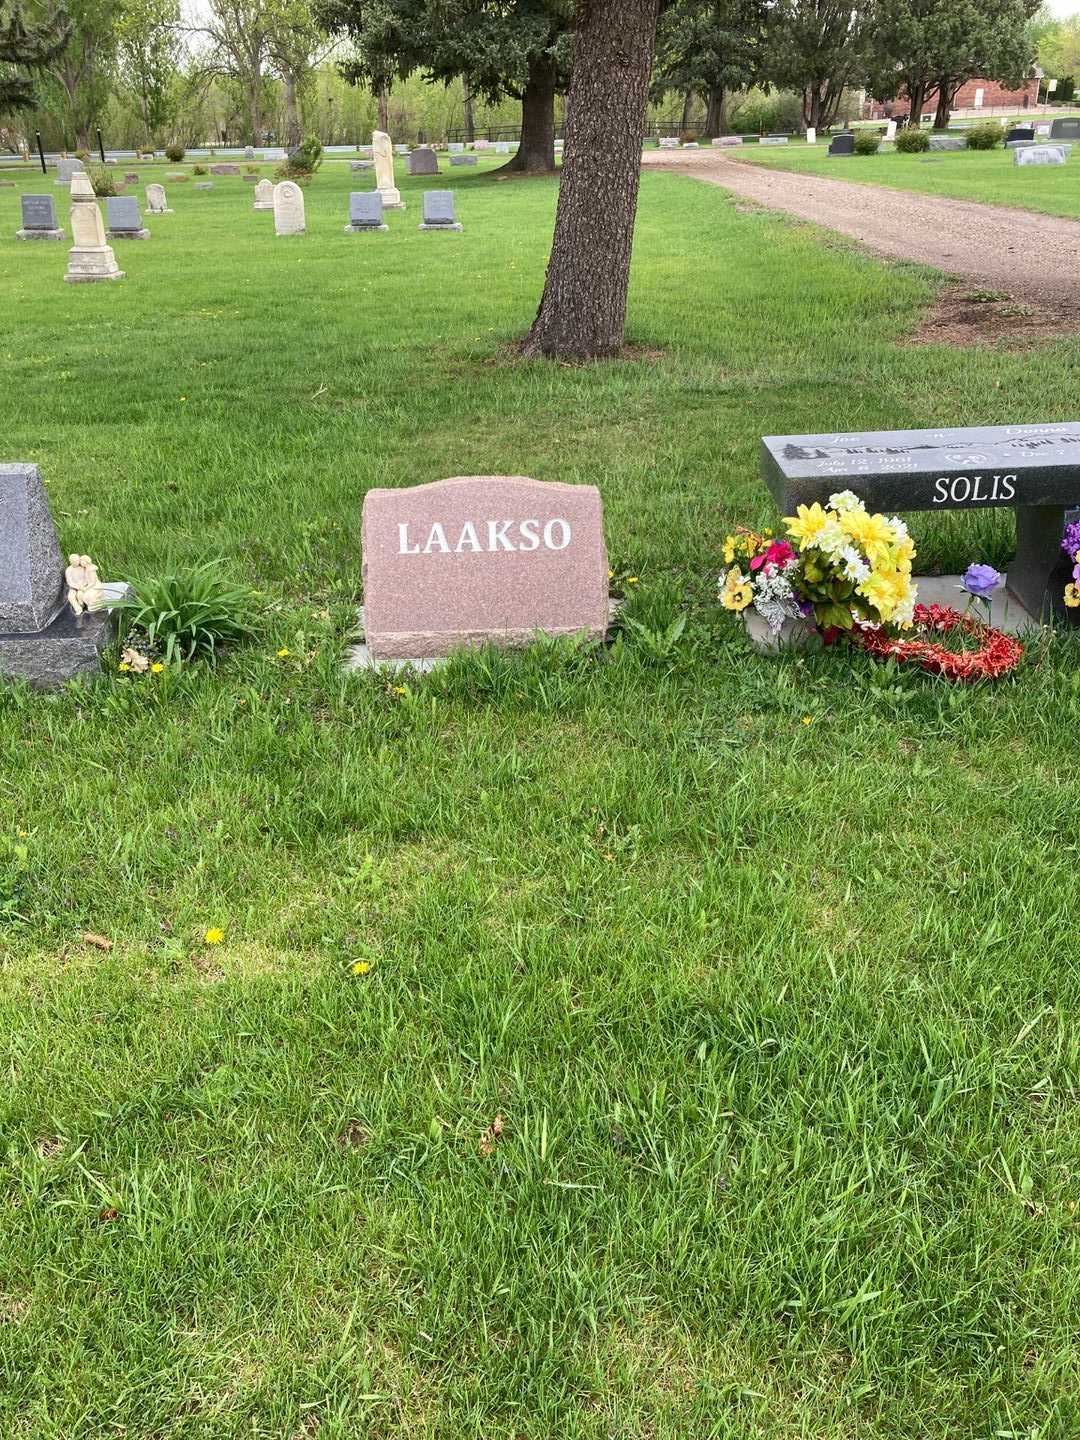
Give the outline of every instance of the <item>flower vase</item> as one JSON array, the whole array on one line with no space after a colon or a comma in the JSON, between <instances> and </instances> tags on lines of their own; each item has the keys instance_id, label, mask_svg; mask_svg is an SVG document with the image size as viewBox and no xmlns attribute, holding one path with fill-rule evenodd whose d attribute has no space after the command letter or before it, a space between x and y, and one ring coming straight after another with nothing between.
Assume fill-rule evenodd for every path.
<instances>
[{"instance_id":1,"label":"flower vase","mask_svg":"<svg viewBox=\"0 0 1080 1440\"><path fill-rule=\"evenodd\" d=\"M751 606L742 612L748 638L756 651L773 654L783 649L799 649L821 643L821 636L813 617L808 618L786 619L778 632L771 631L767 623Z\"/></svg>"}]
</instances>

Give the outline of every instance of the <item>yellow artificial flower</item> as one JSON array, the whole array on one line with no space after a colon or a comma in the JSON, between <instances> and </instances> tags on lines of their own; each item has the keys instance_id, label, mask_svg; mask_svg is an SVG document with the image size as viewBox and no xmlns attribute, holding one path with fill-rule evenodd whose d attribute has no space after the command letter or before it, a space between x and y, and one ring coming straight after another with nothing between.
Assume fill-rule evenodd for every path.
<instances>
[{"instance_id":1,"label":"yellow artificial flower","mask_svg":"<svg viewBox=\"0 0 1080 1440\"><path fill-rule=\"evenodd\" d=\"M862 508L853 508L842 512L839 518L839 524L846 535L857 542L869 556L869 547L875 545L887 546L895 542L895 534L889 522L880 514L869 514Z\"/></svg>"},{"instance_id":2,"label":"yellow artificial flower","mask_svg":"<svg viewBox=\"0 0 1080 1440\"><path fill-rule=\"evenodd\" d=\"M784 522L789 535L801 549L814 545L817 537L830 518L817 501L809 507L802 505L797 506L797 515L793 517L785 517Z\"/></svg>"},{"instance_id":3,"label":"yellow artificial flower","mask_svg":"<svg viewBox=\"0 0 1080 1440\"><path fill-rule=\"evenodd\" d=\"M741 574L736 566L727 572L720 598L724 608L739 613L751 603L753 598L753 589L750 581Z\"/></svg>"},{"instance_id":4,"label":"yellow artificial flower","mask_svg":"<svg viewBox=\"0 0 1080 1440\"><path fill-rule=\"evenodd\" d=\"M1064 602L1067 607L1072 608L1076 608L1080 607L1080 587L1075 583L1071 583L1066 586L1064 594Z\"/></svg>"},{"instance_id":5,"label":"yellow artificial flower","mask_svg":"<svg viewBox=\"0 0 1080 1440\"><path fill-rule=\"evenodd\" d=\"M149 667L152 673L159 674L163 672L165 668L164 664L160 662L155 662Z\"/></svg>"},{"instance_id":6,"label":"yellow artificial flower","mask_svg":"<svg viewBox=\"0 0 1080 1440\"><path fill-rule=\"evenodd\" d=\"M352 973L356 975L364 975L370 972L371 966L369 962L362 960L358 960L353 963L351 967Z\"/></svg>"},{"instance_id":7,"label":"yellow artificial flower","mask_svg":"<svg viewBox=\"0 0 1080 1440\"><path fill-rule=\"evenodd\" d=\"M204 943L208 945L217 945L223 942L225 937L223 929L217 928L209 928L204 935Z\"/></svg>"},{"instance_id":8,"label":"yellow artificial flower","mask_svg":"<svg viewBox=\"0 0 1080 1440\"><path fill-rule=\"evenodd\" d=\"M726 537L723 546L723 559L725 564L730 565L734 562L736 551L736 537L730 535Z\"/></svg>"}]
</instances>

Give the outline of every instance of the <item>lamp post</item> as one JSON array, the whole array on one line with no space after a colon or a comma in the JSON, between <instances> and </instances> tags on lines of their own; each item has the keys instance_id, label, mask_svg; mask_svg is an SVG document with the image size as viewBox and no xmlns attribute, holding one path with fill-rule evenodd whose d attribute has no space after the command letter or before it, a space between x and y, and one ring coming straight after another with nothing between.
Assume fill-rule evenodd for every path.
<instances>
[{"instance_id":1,"label":"lamp post","mask_svg":"<svg viewBox=\"0 0 1080 1440\"><path fill-rule=\"evenodd\" d=\"M40 130L35 132L35 136L43 175L47 174L47 168L41 138Z\"/></svg>"},{"instance_id":2,"label":"lamp post","mask_svg":"<svg viewBox=\"0 0 1080 1440\"><path fill-rule=\"evenodd\" d=\"M101 130L99 126L96 131L99 149L99 153L102 165L105 165L105 155L103 146Z\"/></svg>"}]
</instances>

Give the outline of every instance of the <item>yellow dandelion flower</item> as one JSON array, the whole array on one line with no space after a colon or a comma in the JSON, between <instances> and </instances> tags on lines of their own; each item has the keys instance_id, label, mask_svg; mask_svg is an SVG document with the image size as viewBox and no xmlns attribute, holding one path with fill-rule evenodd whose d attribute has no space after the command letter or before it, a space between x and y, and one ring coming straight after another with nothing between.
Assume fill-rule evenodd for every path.
<instances>
[{"instance_id":1,"label":"yellow dandelion flower","mask_svg":"<svg viewBox=\"0 0 1080 1440\"><path fill-rule=\"evenodd\" d=\"M213 927L206 930L204 937L204 943L211 946L221 944L225 937L223 929Z\"/></svg>"},{"instance_id":2,"label":"yellow dandelion flower","mask_svg":"<svg viewBox=\"0 0 1080 1440\"><path fill-rule=\"evenodd\" d=\"M352 973L356 975L364 975L370 972L371 966L369 962L362 960L357 960L352 964L351 969Z\"/></svg>"},{"instance_id":3,"label":"yellow dandelion flower","mask_svg":"<svg viewBox=\"0 0 1080 1440\"><path fill-rule=\"evenodd\" d=\"M810 726L813 722L813 716L809 715L804 715L801 722L805 726Z\"/></svg>"},{"instance_id":4,"label":"yellow dandelion flower","mask_svg":"<svg viewBox=\"0 0 1080 1440\"><path fill-rule=\"evenodd\" d=\"M639 583L638 577L634 576L628 576L626 582L629 585L635 585Z\"/></svg>"},{"instance_id":5,"label":"yellow dandelion flower","mask_svg":"<svg viewBox=\"0 0 1080 1440\"><path fill-rule=\"evenodd\" d=\"M121 661L118 666L118 670L121 672L129 672L131 668L130 664L125 661Z\"/></svg>"},{"instance_id":6,"label":"yellow dandelion flower","mask_svg":"<svg viewBox=\"0 0 1080 1440\"><path fill-rule=\"evenodd\" d=\"M155 674L159 674L163 672L165 668L164 664L160 662L153 662L150 667L151 672Z\"/></svg>"},{"instance_id":7,"label":"yellow dandelion flower","mask_svg":"<svg viewBox=\"0 0 1080 1440\"><path fill-rule=\"evenodd\" d=\"M287 658L291 653L288 647L281 647L276 652L277 658Z\"/></svg>"}]
</instances>

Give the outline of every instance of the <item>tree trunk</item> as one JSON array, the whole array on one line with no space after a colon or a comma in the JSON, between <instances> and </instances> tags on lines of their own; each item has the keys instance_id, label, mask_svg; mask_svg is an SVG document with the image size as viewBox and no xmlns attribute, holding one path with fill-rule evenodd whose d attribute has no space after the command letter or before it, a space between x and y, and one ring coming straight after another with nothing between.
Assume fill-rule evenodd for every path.
<instances>
[{"instance_id":1,"label":"tree trunk","mask_svg":"<svg viewBox=\"0 0 1080 1440\"><path fill-rule=\"evenodd\" d=\"M381 88L377 94L378 114L378 126L381 131L388 134L389 124L389 96L387 88Z\"/></svg>"},{"instance_id":2,"label":"tree trunk","mask_svg":"<svg viewBox=\"0 0 1080 1440\"><path fill-rule=\"evenodd\" d=\"M937 104L934 122L934 129L944 130L948 127L951 117L952 104L956 93L951 81L947 77L941 79L938 84Z\"/></svg>"},{"instance_id":3,"label":"tree trunk","mask_svg":"<svg viewBox=\"0 0 1080 1440\"><path fill-rule=\"evenodd\" d=\"M295 76L290 72L286 72L284 79L285 101L285 144L287 149L293 149L300 145L301 137L301 130Z\"/></svg>"},{"instance_id":4,"label":"tree trunk","mask_svg":"<svg viewBox=\"0 0 1080 1440\"><path fill-rule=\"evenodd\" d=\"M249 85L249 115L250 143L256 146L261 143L260 135L261 129L261 107L260 103L261 75L256 75Z\"/></svg>"},{"instance_id":5,"label":"tree trunk","mask_svg":"<svg viewBox=\"0 0 1080 1440\"><path fill-rule=\"evenodd\" d=\"M658 0L579 0L576 15L575 56L569 99L569 115L553 244L539 310L523 346L524 355L579 360L616 357L622 350L629 274L641 165L641 144L657 24Z\"/></svg>"},{"instance_id":6,"label":"tree trunk","mask_svg":"<svg viewBox=\"0 0 1080 1440\"><path fill-rule=\"evenodd\" d=\"M470 79L463 77L463 114L464 136L465 143L472 144L475 140L475 126L473 94Z\"/></svg>"},{"instance_id":7,"label":"tree trunk","mask_svg":"<svg viewBox=\"0 0 1080 1440\"><path fill-rule=\"evenodd\" d=\"M554 113L556 82L555 65L549 56L542 55L530 59L527 81L522 96L522 124L520 145L511 160L496 173L500 174L519 173L538 174L554 172Z\"/></svg>"},{"instance_id":8,"label":"tree trunk","mask_svg":"<svg viewBox=\"0 0 1080 1440\"><path fill-rule=\"evenodd\" d=\"M908 86L908 93L910 106L908 124L918 129L921 122L921 115L926 93L926 82L921 80Z\"/></svg>"},{"instance_id":9,"label":"tree trunk","mask_svg":"<svg viewBox=\"0 0 1080 1440\"><path fill-rule=\"evenodd\" d=\"M721 87L710 89L707 95L707 105L704 134L705 138L710 139L717 138L724 134L726 123L726 90Z\"/></svg>"},{"instance_id":10,"label":"tree trunk","mask_svg":"<svg viewBox=\"0 0 1080 1440\"><path fill-rule=\"evenodd\" d=\"M693 89L689 89L685 92L680 127L680 131L684 134L689 128L690 121L695 93Z\"/></svg>"}]
</instances>

